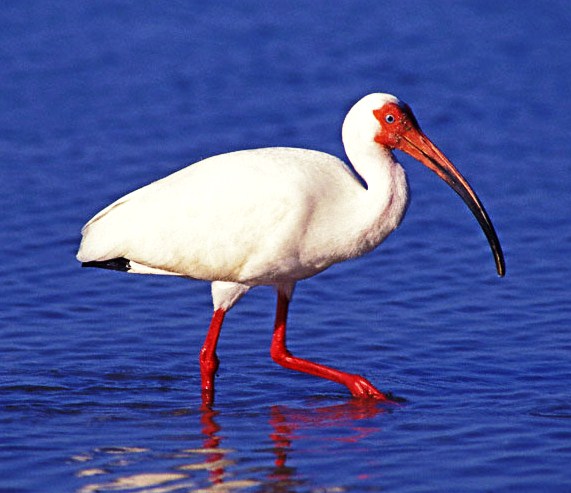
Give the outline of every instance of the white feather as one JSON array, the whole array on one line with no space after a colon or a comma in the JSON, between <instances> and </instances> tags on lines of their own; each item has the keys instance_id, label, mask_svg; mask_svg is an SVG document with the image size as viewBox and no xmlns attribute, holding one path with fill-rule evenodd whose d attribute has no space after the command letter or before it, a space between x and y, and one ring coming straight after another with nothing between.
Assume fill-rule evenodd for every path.
<instances>
[{"instance_id":1,"label":"white feather","mask_svg":"<svg viewBox=\"0 0 571 493\"><path fill-rule=\"evenodd\" d=\"M131 272L169 274L213 281L223 281L250 286L261 284L292 285L298 280L313 275L334 263L360 255L378 245L401 221L408 200L406 179L403 171L390 152L372 143L376 126L370 110L390 97L386 95L372 95L358 102L346 118L343 130L345 147L354 167L367 184L365 189L346 164L335 157L321 152L292 148L269 148L239 151L207 158L121 198L100 212L83 227L83 237L77 257L81 262L100 261L120 257L130 260Z\"/></svg>"}]
</instances>

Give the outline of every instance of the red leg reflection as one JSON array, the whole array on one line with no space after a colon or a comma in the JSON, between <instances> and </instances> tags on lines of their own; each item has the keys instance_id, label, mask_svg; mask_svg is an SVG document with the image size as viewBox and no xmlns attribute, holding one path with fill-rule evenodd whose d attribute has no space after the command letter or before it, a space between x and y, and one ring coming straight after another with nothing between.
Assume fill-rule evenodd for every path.
<instances>
[{"instance_id":1,"label":"red leg reflection","mask_svg":"<svg viewBox=\"0 0 571 493\"><path fill-rule=\"evenodd\" d=\"M371 398L383 401L390 401L391 399L377 389L366 379L358 375L346 373L327 366L293 356L286 347L286 324L289 304L289 300L285 294L278 292L278 298L274 332L270 351L272 359L277 363L286 368L310 374L319 377L331 380L346 386L354 397L361 398Z\"/></svg>"},{"instance_id":2,"label":"red leg reflection","mask_svg":"<svg viewBox=\"0 0 571 493\"><path fill-rule=\"evenodd\" d=\"M219 365L219 361L216 354L216 350L221 328L226 313L224 309L219 309L214 312L207 335L199 356L202 388L202 401L204 406L211 406L214 401L214 391L215 375Z\"/></svg>"},{"instance_id":3,"label":"red leg reflection","mask_svg":"<svg viewBox=\"0 0 571 493\"><path fill-rule=\"evenodd\" d=\"M366 421L388 411L379 402L370 399L360 400L354 399L339 405L320 407L290 408L282 406L272 406L270 410L270 424L273 430L270 437L274 445L275 463L275 468L269 476L273 487L270 491L297 491L300 484L296 468L287 465L288 455L294 454L296 447L292 447L293 441L303 441L304 437L314 435L323 437L323 430L332 430L327 433L327 438L343 442L357 443L381 431L378 421Z\"/></svg>"},{"instance_id":4,"label":"red leg reflection","mask_svg":"<svg viewBox=\"0 0 571 493\"><path fill-rule=\"evenodd\" d=\"M210 482L213 484L219 484L223 482L225 472L223 466L224 453L219 448L221 439L217 434L220 430L220 426L215 422L214 417L218 414L208 406L202 406L201 422L203 426L202 431L206 438L204 442L204 450L210 452L205 462L210 465Z\"/></svg>"},{"instance_id":5,"label":"red leg reflection","mask_svg":"<svg viewBox=\"0 0 571 493\"><path fill-rule=\"evenodd\" d=\"M291 424L287 422L285 417L278 406L271 407L270 423L274 430L270 437L274 443L275 463L275 471L270 475L270 479L286 485L292 481L293 473L293 469L287 467L286 464L287 457L290 450L294 431Z\"/></svg>"}]
</instances>

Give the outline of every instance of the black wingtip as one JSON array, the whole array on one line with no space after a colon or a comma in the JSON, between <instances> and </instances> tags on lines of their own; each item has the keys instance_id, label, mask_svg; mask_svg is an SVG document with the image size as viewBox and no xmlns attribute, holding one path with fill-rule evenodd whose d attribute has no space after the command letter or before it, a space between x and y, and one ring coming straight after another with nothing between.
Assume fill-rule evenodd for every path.
<instances>
[{"instance_id":1,"label":"black wingtip","mask_svg":"<svg viewBox=\"0 0 571 493\"><path fill-rule=\"evenodd\" d=\"M106 269L126 272L131 269L129 259L121 257L102 261L96 261L82 262L82 267L90 267Z\"/></svg>"}]
</instances>

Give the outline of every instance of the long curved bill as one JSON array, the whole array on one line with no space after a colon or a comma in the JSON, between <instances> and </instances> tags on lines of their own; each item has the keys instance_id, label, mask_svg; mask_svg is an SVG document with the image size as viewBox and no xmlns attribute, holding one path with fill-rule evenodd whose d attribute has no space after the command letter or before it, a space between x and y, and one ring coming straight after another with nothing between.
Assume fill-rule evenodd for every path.
<instances>
[{"instance_id":1,"label":"long curved bill","mask_svg":"<svg viewBox=\"0 0 571 493\"><path fill-rule=\"evenodd\" d=\"M419 128L412 127L403 134L397 148L409 154L434 172L450 186L464 201L478 221L489 242L494 257L498 275L503 277L505 273L505 262L501 246L495 230L487 213L478 197L465 179L455 167Z\"/></svg>"}]
</instances>

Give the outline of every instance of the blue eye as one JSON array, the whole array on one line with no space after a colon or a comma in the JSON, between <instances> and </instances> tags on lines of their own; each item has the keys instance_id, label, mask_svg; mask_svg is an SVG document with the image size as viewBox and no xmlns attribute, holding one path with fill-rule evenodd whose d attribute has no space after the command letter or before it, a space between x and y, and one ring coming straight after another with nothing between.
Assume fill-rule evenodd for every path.
<instances>
[{"instance_id":1,"label":"blue eye","mask_svg":"<svg viewBox=\"0 0 571 493\"><path fill-rule=\"evenodd\" d=\"M390 124L394 123L395 119L393 115L391 114L387 114L385 118L385 121Z\"/></svg>"}]
</instances>

